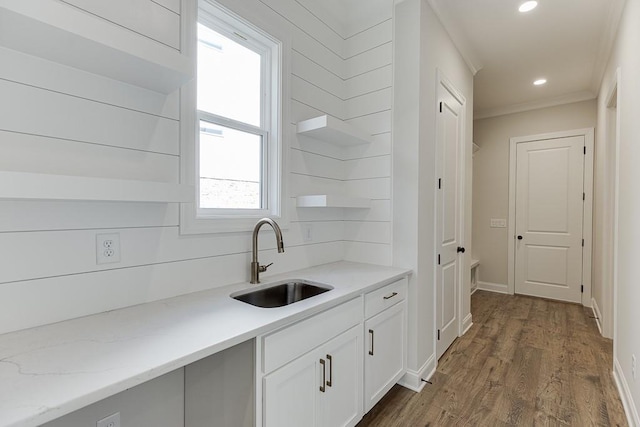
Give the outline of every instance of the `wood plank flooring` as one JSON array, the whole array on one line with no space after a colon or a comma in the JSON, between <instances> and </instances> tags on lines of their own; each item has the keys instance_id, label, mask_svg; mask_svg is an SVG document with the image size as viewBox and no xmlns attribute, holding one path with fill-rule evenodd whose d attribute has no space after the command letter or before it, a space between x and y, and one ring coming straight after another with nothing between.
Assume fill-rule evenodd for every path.
<instances>
[{"instance_id":1,"label":"wood plank flooring","mask_svg":"<svg viewBox=\"0 0 640 427\"><path fill-rule=\"evenodd\" d=\"M455 341L439 361L437 371L420 394L396 385L359 423L358 427L381 426L596 426L628 426L612 375L612 341L601 337L590 309L577 305L523 296L515 296L479 291L472 296L471 307L474 325L464 336Z\"/></svg>"}]
</instances>

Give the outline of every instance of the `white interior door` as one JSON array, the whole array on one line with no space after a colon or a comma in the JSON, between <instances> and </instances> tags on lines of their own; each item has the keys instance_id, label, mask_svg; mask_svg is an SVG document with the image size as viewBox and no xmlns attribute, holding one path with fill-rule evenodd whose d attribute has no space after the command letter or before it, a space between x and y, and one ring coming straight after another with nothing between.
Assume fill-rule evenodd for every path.
<instances>
[{"instance_id":1,"label":"white interior door","mask_svg":"<svg viewBox=\"0 0 640 427\"><path fill-rule=\"evenodd\" d=\"M584 154L585 140L584 136L567 137L519 143L516 150L516 196L515 293L581 303L583 234Z\"/></svg>"},{"instance_id":2,"label":"white interior door","mask_svg":"<svg viewBox=\"0 0 640 427\"><path fill-rule=\"evenodd\" d=\"M463 257L464 249L461 244L461 182L460 178L464 137L462 131L462 103L441 83L439 89L440 106L437 114L436 157L436 169L439 174L436 207L437 264L436 273L436 307L437 339L436 352L438 359L457 337L459 330L459 297L460 267Z\"/></svg>"}]
</instances>

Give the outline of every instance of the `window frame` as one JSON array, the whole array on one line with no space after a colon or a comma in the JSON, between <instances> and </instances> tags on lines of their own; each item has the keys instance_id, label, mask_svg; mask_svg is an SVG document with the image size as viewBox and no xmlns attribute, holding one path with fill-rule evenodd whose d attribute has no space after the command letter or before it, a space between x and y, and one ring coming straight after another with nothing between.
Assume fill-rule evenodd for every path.
<instances>
[{"instance_id":1,"label":"window frame","mask_svg":"<svg viewBox=\"0 0 640 427\"><path fill-rule=\"evenodd\" d=\"M183 52L189 57L194 78L181 89L181 181L194 187L194 203L182 203L180 209L180 234L191 234L251 231L257 219L268 217L278 220L281 228L288 228L286 178L286 165L283 153L288 149L283 124L288 123L288 86L290 41L282 34L283 30L275 27L246 6L237 11L232 11L213 0L200 0L191 6L189 22L183 27ZM262 61L261 123L259 127L207 112L197 110L197 50L198 44L197 23L201 23L267 58ZM222 209L200 208L199 139L200 120L210 123L262 136L262 209ZM267 43L256 41L265 39Z\"/></svg>"}]
</instances>

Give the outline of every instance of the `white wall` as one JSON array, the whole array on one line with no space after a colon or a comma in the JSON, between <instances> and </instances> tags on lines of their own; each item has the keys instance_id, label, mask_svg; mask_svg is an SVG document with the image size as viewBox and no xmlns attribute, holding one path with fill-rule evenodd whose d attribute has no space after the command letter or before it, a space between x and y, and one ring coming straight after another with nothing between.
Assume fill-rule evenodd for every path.
<instances>
[{"instance_id":1,"label":"white wall","mask_svg":"<svg viewBox=\"0 0 640 427\"><path fill-rule=\"evenodd\" d=\"M640 0L627 0L613 51L609 60L598 98L598 130L597 139L606 140L606 128L603 124L607 113L606 100L615 77L616 70L620 68L621 77L618 88L618 103L620 142L618 160L619 191L618 204L618 237L616 247L617 256L616 265L616 278L614 348L614 371L620 386L621 393L632 425L640 425L639 409L640 399L640 381L633 378L631 364L632 355L640 358L640 312L637 305L640 300L640 288L638 284L638 261L640 257L640 195L637 187L640 180L640 146L637 142L640 138L640 80L640 57L637 52L640 41Z\"/></svg>"},{"instance_id":2,"label":"white wall","mask_svg":"<svg viewBox=\"0 0 640 427\"><path fill-rule=\"evenodd\" d=\"M291 38L291 92L288 142L289 196L345 189L374 199L371 211L357 211L296 209L290 197L290 228L284 234L285 254L277 254L270 231L262 233L260 261L275 263L264 276L343 259L391 264L390 124L391 86L391 1L382 0L369 7L383 12L355 21L344 38L327 23L293 0L226 0L221 3L240 14L248 14L281 29ZM251 246L249 233L180 236L177 204L19 201L4 200L0 202L0 254L3 260L0 272L0 333L11 331L241 281L247 280ZM0 98L0 170L148 180L175 183L179 181L179 93L164 95L0 47L0 86L4 95ZM375 143L347 150L295 136L295 122L326 113L351 122L374 134ZM116 4L109 8L93 12L121 25L118 31L136 31L147 44L150 37L158 39L158 49L175 49L179 44L179 26L146 28L144 19L134 19ZM121 234L121 263L97 265L95 259L95 235L106 232ZM143 7L160 8L170 21L180 22L180 15L148 0ZM313 241L303 242L301 228L305 222L313 225Z\"/></svg>"},{"instance_id":3,"label":"white wall","mask_svg":"<svg viewBox=\"0 0 640 427\"><path fill-rule=\"evenodd\" d=\"M508 284L508 250L507 228L490 228L490 219L508 219L509 199L509 150L510 138L559 131L595 127L596 123L596 100L582 102L483 119L474 120L474 141L480 148L473 159L473 257L480 260L480 280L486 284L504 286Z\"/></svg>"},{"instance_id":4,"label":"white wall","mask_svg":"<svg viewBox=\"0 0 640 427\"><path fill-rule=\"evenodd\" d=\"M393 264L413 269L414 275L410 278L408 367L414 383L409 386L420 387L420 378L435 368L435 308L434 303L435 257L434 236L435 212L435 127L437 96L437 69L466 97L466 145L465 170L471 169L472 138L473 75L428 3L421 0L406 0L397 2L395 10L394 94L393 173L394 220L393 225ZM463 306L461 318L466 318L470 314L469 273L470 253L466 252L463 263ZM465 183L467 200L465 204L465 235L462 243L470 246L471 234L470 196L471 174L467 173Z\"/></svg>"}]
</instances>

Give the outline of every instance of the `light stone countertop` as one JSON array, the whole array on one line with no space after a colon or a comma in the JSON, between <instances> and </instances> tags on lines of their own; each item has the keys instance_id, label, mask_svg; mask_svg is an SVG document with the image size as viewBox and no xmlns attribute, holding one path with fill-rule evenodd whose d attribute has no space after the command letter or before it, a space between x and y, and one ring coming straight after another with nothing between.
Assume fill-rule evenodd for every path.
<instances>
[{"instance_id":1,"label":"light stone countertop","mask_svg":"<svg viewBox=\"0 0 640 427\"><path fill-rule=\"evenodd\" d=\"M310 280L331 285L333 290L288 306L277 308L258 308L230 298L229 294L256 286L246 282L107 312L16 332L0 335L0 427L37 426L250 339L330 308L368 291L381 287L409 274L411 270L342 261L269 277L263 284L291 278Z\"/></svg>"}]
</instances>

